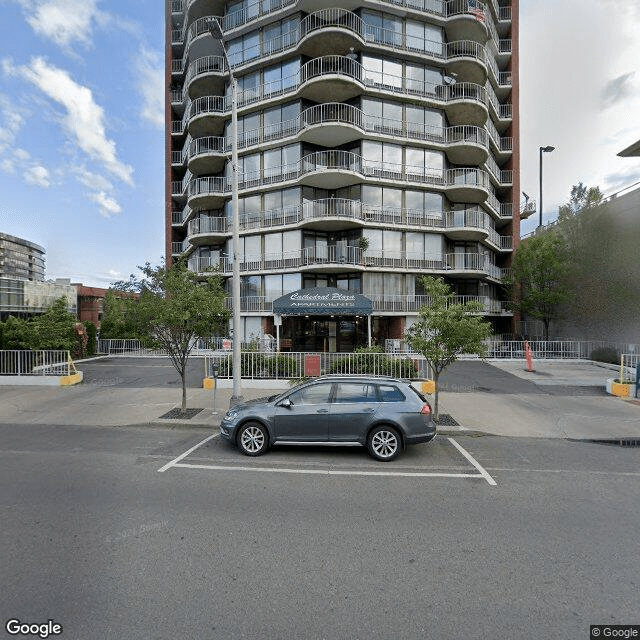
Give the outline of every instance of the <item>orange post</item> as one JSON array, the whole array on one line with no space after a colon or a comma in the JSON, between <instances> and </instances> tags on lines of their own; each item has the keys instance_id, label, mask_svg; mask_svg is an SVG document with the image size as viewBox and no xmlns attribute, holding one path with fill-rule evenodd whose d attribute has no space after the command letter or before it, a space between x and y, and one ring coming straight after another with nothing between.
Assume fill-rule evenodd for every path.
<instances>
[{"instance_id":1,"label":"orange post","mask_svg":"<svg viewBox=\"0 0 640 640\"><path fill-rule=\"evenodd\" d=\"M531 348L528 341L525 341L524 346L525 346L525 350L527 365L527 370L532 373L534 370L532 349Z\"/></svg>"}]
</instances>

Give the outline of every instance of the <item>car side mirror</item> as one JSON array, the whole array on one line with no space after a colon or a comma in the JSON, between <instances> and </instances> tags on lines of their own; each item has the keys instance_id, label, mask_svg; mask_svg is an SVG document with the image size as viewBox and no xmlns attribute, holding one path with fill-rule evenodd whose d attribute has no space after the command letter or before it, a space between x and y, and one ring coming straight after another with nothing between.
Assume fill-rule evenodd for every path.
<instances>
[{"instance_id":1,"label":"car side mirror","mask_svg":"<svg viewBox=\"0 0 640 640\"><path fill-rule=\"evenodd\" d=\"M281 402L279 406L285 407L288 408L292 406L293 404L291 400L287 398Z\"/></svg>"}]
</instances>

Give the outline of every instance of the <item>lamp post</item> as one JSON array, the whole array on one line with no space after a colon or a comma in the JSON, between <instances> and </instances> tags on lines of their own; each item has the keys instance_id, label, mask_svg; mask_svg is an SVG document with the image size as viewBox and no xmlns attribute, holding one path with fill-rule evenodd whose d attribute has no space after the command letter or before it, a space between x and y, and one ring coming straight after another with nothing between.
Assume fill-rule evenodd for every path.
<instances>
[{"instance_id":1,"label":"lamp post","mask_svg":"<svg viewBox=\"0 0 640 640\"><path fill-rule=\"evenodd\" d=\"M240 292L239 235L238 169L237 118L237 81L234 75L223 39L222 30L217 18L209 18L208 22L210 35L219 41L223 52L225 61L228 68L231 87L232 120L231 127L232 195L232 213L233 217L232 234L233 243L232 266L232 298L233 346L232 354L233 362L233 391L231 399L231 406L242 401L241 388L241 348Z\"/></svg>"},{"instance_id":2,"label":"lamp post","mask_svg":"<svg viewBox=\"0 0 640 640\"><path fill-rule=\"evenodd\" d=\"M555 150L555 147L551 146L539 147L539 213L539 228L543 227L542 226L543 202L542 193L542 153L549 153Z\"/></svg>"}]
</instances>

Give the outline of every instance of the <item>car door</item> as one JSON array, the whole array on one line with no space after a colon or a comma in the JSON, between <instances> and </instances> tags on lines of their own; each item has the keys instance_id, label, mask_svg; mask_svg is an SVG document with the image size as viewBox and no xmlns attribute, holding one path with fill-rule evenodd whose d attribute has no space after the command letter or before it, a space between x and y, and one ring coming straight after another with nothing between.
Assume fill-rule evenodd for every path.
<instances>
[{"instance_id":1,"label":"car door","mask_svg":"<svg viewBox=\"0 0 640 640\"><path fill-rule=\"evenodd\" d=\"M354 382L337 382L331 407L329 419L329 440L338 442L349 442L362 441L374 418L379 404L376 385L370 383L352 381Z\"/></svg>"},{"instance_id":2,"label":"car door","mask_svg":"<svg viewBox=\"0 0 640 640\"><path fill-rule=\"evenodd\" d=\"M325 382L308 386L292 393L276 407L274 426L276 439L283 441L328 441L328 424L332 382Z\"/></svg>"}]
</instances>

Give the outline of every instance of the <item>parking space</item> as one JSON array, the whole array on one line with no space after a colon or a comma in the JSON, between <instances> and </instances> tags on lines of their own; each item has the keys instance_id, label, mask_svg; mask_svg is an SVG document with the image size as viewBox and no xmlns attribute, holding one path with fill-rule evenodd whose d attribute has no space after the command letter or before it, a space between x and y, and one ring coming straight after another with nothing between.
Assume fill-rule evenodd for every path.
<instances>
[{"instance_id":1,"label":"parking space","mask_svg":"<svg viewBox=\"0 0 640 640\"><path fill-rule=\"evenodd\" d=\"M454 438L440 435L430 443L408 447L400 457L391 463L380 463L372 460L364 447L356 446L276 445L266 455L254 458L241 455L235 447L213 434L194 444L158 470L163 473L170 470L185 469L206 471L256 472L318 475L411 477L422 478L448 478L462 480L484 480L493 487L497 483L469 451Z\"/></svg>"}]
</instances>

